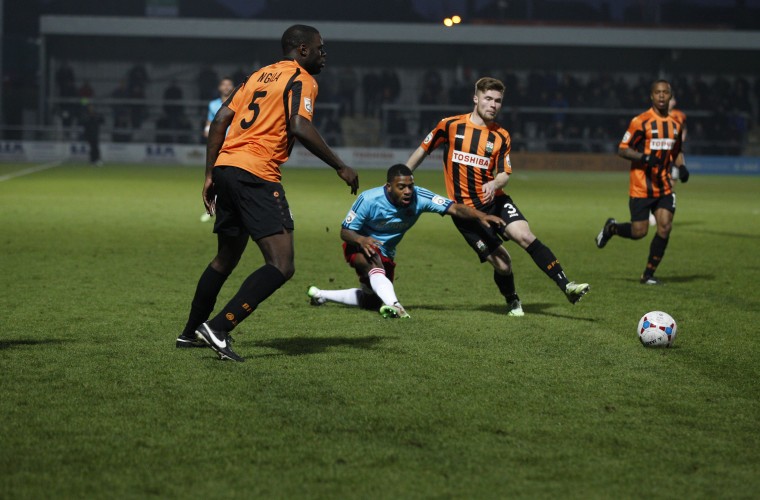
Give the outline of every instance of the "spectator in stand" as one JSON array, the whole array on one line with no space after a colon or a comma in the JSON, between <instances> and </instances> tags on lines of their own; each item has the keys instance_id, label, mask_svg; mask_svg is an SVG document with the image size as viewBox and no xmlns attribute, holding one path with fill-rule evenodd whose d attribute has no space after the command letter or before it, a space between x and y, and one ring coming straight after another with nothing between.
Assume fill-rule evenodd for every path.
<instances>
[{"instance_id":1,"label":"spectator in stand","mask_svg":"<svg viewBox=\"0 0 760 500\"><path fill-rule=\"evenodd\" d=\"M142 124L146 114L146 108L144 104L129 104L129 110L131 125L135 128L139 128ZM145 100L145 95L144 88L138 85L134 85L129 88L129 93L128 98L138 100Z\"/></svg>"},{"instance_id":2,"label":"spectator in stand","mask_svg":"<svg viewBox=\"0 0 760 500\"><path fill-rule=\"evenodd\" d=\"M137 64L128 71L127 78L127 86L130 94L134 93L135 89L144 89L148 83L149 80L147 72L144 65L140 64Z\"/></svg>"},{"instance_id":3,"label":"spectator in stand","mask_svg":"<svg viewBox=\"0 0 760 500\"><path fill-rule=\"evenodd\" d=\"M88 80L85 80L78 90L78 95L80 98L87 99L94 97L94 90Z\"/></svg>"},{"instance_id":4,"label":"spectator in stand","mask_svg":"<svg viewBox=\"0 0 760 500\"><path fill-rule=\"evenodd\" d=\"M183 100L183 92L176 80L172 80L169 86L164 90L163 98L165 102L163 108L164 112L171 118L171 117L182 113L183 108L181 103L175 102Z\"/></svg>"},{"instance_id":5,"label":"spectator in stand","mask_svg":"<svg viewBox=\"0 0 760 500\"><path fill-rule=\"evenodd\" d=\"M58 91L58 97L62 99L68 100L76 98L78 93L76 88L75 79L75 75L73 69L68 62L63 62L55 74L55 81ZM78 108L77 104L70 102L64 102L60 104L59 111L63 126L68 127L72 125L77 117Z\"/></svg>"},{"instance_id":6,"label":"spectator in stand","mask_svg":"<svg viewBox=\"0 0 760 500\"><path fill-rule=\"evenodd\" d=\"M216 97L219 79L216 72L210 67L206 66L199 72L197 79L198 91L200 99L205 100L210 100ZM242 79L238 83L242 83ZM243 78L248 75L244 75Z\"/></svg>"},{"instance_id":7,"label":"spectator in stand","mask_svg":"<svg viewBox=\"0 0 760 500\"><path fill-rule=\"evenodd\" d=\"M340 107L340 116L346 116L353 117L355 113L355 99L356 89L358 85L358 79L355 71L350 67L345 67L338 73L337 80L337 88Z\"/></svg>"},{"instance_id":8,"label":"spectator in stand","mask_svg":"<svg viewBox=\"0 0 760 500\"><path fill-rule=\"evenodd\" d=\"M380 77L377 73L370 71L365 74L362 80L362 86L364 102L364 113L365 117L377 117L377 113L379 108L381 92L381 82Z\"/></svg>"},{"instance_id":9,"label":"spectator in stand","mask_svg":"<svg viewBox=\"0 0 760 500\"><path fill-rule=\"evenodd\" d=\"M73 89L75 88L75 75L73 69L67 61L64 61L55 73L55 83L57 87L59 96L66 94L71 94Z\"/></svg>"}]
</instances>

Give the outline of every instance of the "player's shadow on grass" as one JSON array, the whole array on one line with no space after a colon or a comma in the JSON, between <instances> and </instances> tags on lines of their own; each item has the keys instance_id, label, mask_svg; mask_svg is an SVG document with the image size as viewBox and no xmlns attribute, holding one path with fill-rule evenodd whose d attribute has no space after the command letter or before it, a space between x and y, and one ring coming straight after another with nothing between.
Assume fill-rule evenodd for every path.
<instances>
[{"instance_id":1,"label":"player's shadow on grass","mask_svg":"<svg viewBox=\"0 0 760 500\"><path fill-rule=\"evenodd\" d=\"M597 320L593 318L579 317L555 313L546 311L550 308L559 306L555 303L533 303L529 304L523 304L523 310L528 314L532 314L549 316L566 319L593 322ZM467 307L463 309L474 311L479 311L491 313L499 315L506 316L506 309L505 305L490 304L473 307ZM418 305L410 305L407 310L411 311L418 309L441 311L449 311L458 307L454 306Z\"/></svg>"},{"instance_id":2,"label":"player's shadow on grass","mask_svg":"<svg viewBox=\"0 0 760 500\"><path fill-rule=\"evenodd\" d=\"M263 347L275 349L282 353L278 355L295 356L313 354L318 354L326 352L329 348L338 347L348 347L358 349L371 350L376 348L384 340L396 337L370 336L364 337L303 337L279 338L254 342L255 347Z\"/></svg>"},{"instance_id":3,"label":"player's shadow on grass","mask_svg":"<svg viewBox=\"0 0 760 500\"><path fill-rule=\"evenodd\" d=\"M38 340L32 339L12 339L10 340L0 340L0 350L4 350L20 346L34 346L57 345L66 342L66 340L60 339L42 339Z\"/></svg>"},{"instance_id":4,"label":"player's shadow on grass","mask_svg":"<svg viewBox=\"0 0 760 500\"><path fill-rule=\"evenodd\" d=\"M676 284L677 283L687 283L701 281L715 281L715 274L699 274L675 276L670 276L666 274L658 275L661 279L666 287L668 283ZM636 284L637 286L642 287L638 282L638 279L633 278L630 276L621 277L613 278L619 281L625 281ZM650 287L657 290L661 287Z\"/></svg>"},{"instance_id":5,"label":"player's shadow on grass","mask_svg":"<svg viewBox=\"0 0 760 500\"><path fill-rule=\"evenodd\" d=\"M533 315L541 315L555 317L565 319L592 322L596 322L596 318L580 317L546 311L549 309L559 307L558 303L530 303L528 304L523 304L523 309L526 314ZM482 305L477 308L478 310L486 312L491 312L495 314L505 315L505 306L501 305Z\"/></svg>"},{"instance_id":6,"label":"player's shadow on grass","mask_svg":"<svg viewBox=\"0 0 760 500\"><path fill-rule=\"evenodd\" d=\"M731 232L726 231L704 230L704 229L697 232L704 233L718 236L727 237L741 238L750 239L760 239L760 234L754 234Z\"/></svg>"},{"instance_id":7,"label":"player's shadow on grass","mask_svg":"<svg viewBox=\"0 0 760 500\"><path fill-rule=\"evenodd\" d=\"M715 275L711 274L696 274L692 275L670 276L663 277L664 284L671 283L688 283L696 281L715 281Z\"/></svg>"}]
</instances>

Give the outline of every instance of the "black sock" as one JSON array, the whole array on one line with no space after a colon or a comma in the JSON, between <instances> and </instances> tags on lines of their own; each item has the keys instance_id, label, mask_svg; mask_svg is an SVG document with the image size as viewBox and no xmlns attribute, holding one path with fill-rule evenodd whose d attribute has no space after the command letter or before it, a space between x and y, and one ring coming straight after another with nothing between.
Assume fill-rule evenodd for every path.
<instances>
[{"instance_id":1,"label":"black sock","mask_svg":"<svg viewBox=\"0 0 760 500\"><path fill-rule=\"evenodd\" d=\"M664 255L668 242L669 238L662 238L656 233L650 245L650 251L646 268L644 272L644 276L649 277L653 276Z\"/></svg>"},{"instance_id":2,"label":"black sock","mask_svg":"<svg viewBox=\"0 0 760 500\"><path fill-rule=\"evenodd\" d=\"M212 329L230 332L243 320L249 316L258 306L262 302L284 284L287 280L283 274L274 266L268 264L259 268L246 279L237 293L223 309L214 318L209 321L209 325Z\"/></svg>"},{"instance_id":3,"label":"black sock","mask_svg":"<svg viewBox=\"0 0 760 500\"><path fill-rule=\"evenodd\" d=\"M508 302L516 299L517 295L515 291L515 286L514 277L513 273L506 274L501 274L495 271L494 272L494 281L499 289L500 293L505 297Z\"/></svg>"},{"instance_id":4,"label":"black sock","mask_svg":"<svg viewBox=\"0 0 760 500\"><path fill-rule=\"evenodd\" d=\"M536 239L526 248L526 250L540 269L558 285L564 293L566 286L569 282L558 260L549 248L544 245L540 240Z\"/></svg>"},{"instance_id":5,"label":"black sock","mask_svg":"<svg viewBox=\"0 0 760 500\"><path fill-rule=\"evenodd\" d=\"M612 226L612 233L617 235L621 237L630 239L632 238L631 234L631 230L632 226L631 223L617 223Z\"/></svg>"},{"instance_id":6,"label":"black sock","mask_svg":"<svg viewBox=\"0 0 760 500\"><path fill-rule=\"evenodd\" d=\"M186 337L194 338L196 328L206 321L213 310L218 294L229 275L226 275L218 272L209 265L204 271L200 278L192 301L191 308L188 320L184 329L182 335Z\"/></svg>"}]
</instances>

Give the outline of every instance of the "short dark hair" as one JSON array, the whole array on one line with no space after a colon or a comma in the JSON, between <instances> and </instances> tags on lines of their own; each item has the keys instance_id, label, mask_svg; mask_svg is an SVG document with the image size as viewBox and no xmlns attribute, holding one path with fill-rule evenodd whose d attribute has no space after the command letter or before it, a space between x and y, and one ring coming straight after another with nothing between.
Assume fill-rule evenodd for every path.
<instances>
[{"instance_id":1,"label":"short dark hair","mask_svg":"<svg viewBox=\"0 0 760 500\"><path fill-rule=\"evenodd\" d=\"M650 93L654 91L654 87L658 84L663 83L667 84L671 89L671 93L672 91L672 87L669 81L664 79L657 79L651 84L650 89Z\"/></svg>"},{"instance_id":2,"label":"short dark hair","mask_svg":"<svg viewBox=\"0 0 760 500\"><path fill-rule=\"evenodd\" d=\"M281 43L283 54L286 55L301 45L309 42L315 35L319 35L319 31L315 28L311 26L299 24L291 26L282 34Z\"/></svg>"},{"instance_id":3,"label":"short dark hair","mask_svg":"<svg viewBox=\"0 0 760 500\"><path fill-rule=\"evenodd\" d=\"M390 183L397 177L402 176L412 176L413 174L411 169L407 165L403 164L395 164L388 169L387 174L387 182Z\"/></svg>"},{"instance_id":4,"label":"short dark hair","mask_svg":"<svg viewBox=\"0 0 760 500\"><path fill-rule=\"evenodd\" d=\"M497 79L490 77L483 77L478 80L475 85L475 91L486 92L492 90L502 93L504 93L505 89L504 83Z\"/></svg>"},{"instance_id":5,"label":"short dark hair","mask_svg":"<svg viewBox=\"0 0 760 500\"><path fill-rule=\"evenodd\" d=\"M223 81L227 80L235 84L235 83L234 79L230 76L222 76L224 77L220 78L219 83L220 83Z\"/></svg>"}]
</instances>

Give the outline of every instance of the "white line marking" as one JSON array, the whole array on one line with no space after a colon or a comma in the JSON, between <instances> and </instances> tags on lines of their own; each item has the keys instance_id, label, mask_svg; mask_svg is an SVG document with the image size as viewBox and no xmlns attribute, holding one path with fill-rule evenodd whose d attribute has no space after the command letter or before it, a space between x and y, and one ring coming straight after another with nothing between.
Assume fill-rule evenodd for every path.
<instances>
[{"instance_id":1,"label":"white line marking","mask_svg":"<svg viewBox=\"0 0 760 500\"><path fill-rule=\"evenodd\" d=\"M19 177L54 168L60 166L63 162L59 160L57 161L51 162L33 167L28 168L2 176L0 176L0 182L10 180Z\"/></svg>"}]
</instances>

